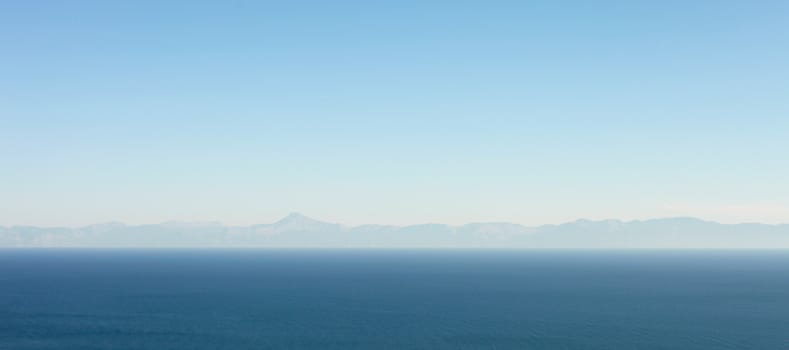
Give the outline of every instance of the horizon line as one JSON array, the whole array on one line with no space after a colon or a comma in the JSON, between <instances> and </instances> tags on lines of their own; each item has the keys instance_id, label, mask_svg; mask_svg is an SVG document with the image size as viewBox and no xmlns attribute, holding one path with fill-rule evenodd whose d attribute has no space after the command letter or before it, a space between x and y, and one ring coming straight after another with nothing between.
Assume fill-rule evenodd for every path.
<instances>
[{"instance_id":1,"label":"horizon line","mask_svg":"<svg viewBox=\"0 0 789 350\"><path fill-rule=\"evenodd\" d=\"M573 223L584 222L591 222L595 223L604 222L634 223L661 220L687 219L722 225L746 225L751 224L771 226L776 226L789 225L789 222L773 223L767 223L754 221L730 223L724 223L692 216L674 216L658 217L642 219L617 219L613 218L603 219L589 219L582 217L574 220L534 225L526 225L514 222L506 221L475 221L458 224L449 224L437 222L428 222L398 225L392 224L383 224L371 223L351 225L330 221L325 221L301 214L300 212L292 212L276 220L266 223L256 223L241 225L227 224L219 220L211 220L207 221L195 220L172 220L157 222L132 224L128 224L119 220L114 220L82 225L31 225L27 224L11 225L0 225L0 228L29 227L36 228L66 228L71 229L113 224L118 224L131 227L138 226L146 226L172 224L212 224L225 227L249 227L263 225L273 225L284 221L290 218L302 218L311 221L324 224L338 225L350 228L369 226L406 227L429 225L442 225L452 227L459 227L476 224L504 224L515 225L527 228L537 228L549 226L556 226Z\"/></svg>"}]
</instances>

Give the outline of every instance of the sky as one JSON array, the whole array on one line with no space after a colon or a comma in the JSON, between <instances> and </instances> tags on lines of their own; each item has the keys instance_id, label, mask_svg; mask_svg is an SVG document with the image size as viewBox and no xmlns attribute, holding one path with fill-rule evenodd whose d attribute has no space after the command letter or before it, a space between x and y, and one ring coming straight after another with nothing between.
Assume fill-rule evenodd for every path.
<instances>
[{"instance_id":1,"label":"sky","mask_svg":"<svg viewBox=\"0 0 789 350\"><path fill-rule=\"evenodd\" d=\"M789 223L789 1L213 1L0 1L0 225L76 226L111 221L134 224L170 221L217 221L239 225L271 222L293 211L332 222L396 224L503 221L534 225L586 219L637 219L690 216L722 222Z\"/></svg>"}]
</instances>

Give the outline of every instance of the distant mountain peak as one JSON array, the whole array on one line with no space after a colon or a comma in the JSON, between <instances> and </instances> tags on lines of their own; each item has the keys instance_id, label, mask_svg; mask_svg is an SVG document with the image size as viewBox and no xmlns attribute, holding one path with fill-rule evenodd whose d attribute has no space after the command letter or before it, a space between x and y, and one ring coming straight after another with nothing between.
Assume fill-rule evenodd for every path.
<instances>
[{"instance_id":1,"label":"distant mountain peak","mask_svg":"<svg viewBox=\"0 0 789 350\"><path fill-rule=\"evenodd\" d=\"M317 220L306 216L297 212L292 212L283 218L269 225L271 227L278 231L303 230L316 230L332 228L339 225Z\"/></svg>"},{"instance_id":2,"label":"distant mountain peak","mask_svg":"<svg viewBox=\"0 0 789 350\"><path fill-rule=\"evenodd\" d=\"M319 222L321 221L306 216L298 212L291 212L291 213L274 223L277 224L289 223L300 222Z\"/></svg>"},{"instance_id":3,"label":"distant mountain peak","mask_svg":"<svg viewBox=\"0 0 789 350\"><path fill-rule=\"evenodd\" d=\"M286 217L286 218L301 219L308 219L310 218L306 216L299 212L290 212Z\"/></svg>"}]
</instances>

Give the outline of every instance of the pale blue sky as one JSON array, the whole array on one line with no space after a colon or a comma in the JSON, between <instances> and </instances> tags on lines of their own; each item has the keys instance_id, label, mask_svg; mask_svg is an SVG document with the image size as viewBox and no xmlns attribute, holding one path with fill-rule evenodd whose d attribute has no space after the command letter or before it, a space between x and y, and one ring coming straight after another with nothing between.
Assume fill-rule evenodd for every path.
<instances>
[{"instance_id":1,"label":"pale blue sky","mask_svg":"<svg viewBox=\"0 0 789 350\"><path fill-rule=\"evenodd\" d=\"M115 220L139 224L172 220L217 220L232 224L269 222L292 211L348 224L497 221L539 224L586 218L634 219L669 216L692 216L721 221L789 222L789 2L779 1L243 1L18 1L0 2L0 225L78 225Z\"/></svg>"}]
</instances>

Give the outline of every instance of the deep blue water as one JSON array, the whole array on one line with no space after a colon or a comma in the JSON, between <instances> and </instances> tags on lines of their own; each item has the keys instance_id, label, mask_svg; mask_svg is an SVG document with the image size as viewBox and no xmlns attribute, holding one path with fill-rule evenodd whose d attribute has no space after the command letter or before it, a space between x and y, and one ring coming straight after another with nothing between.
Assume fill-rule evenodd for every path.
<instances>
[{"instance_id":1,"label":"deep blue water","mask_svg":"<svg viewBox=\"0 0 789 350\"><path fill-rule=\"evenodd\" d=\"M789 252L704 252L616 251L600 252L566 251L412 251L129 250L0 250L0 349L514 349L789 349Z\"/></svg>"}]
</instances>

